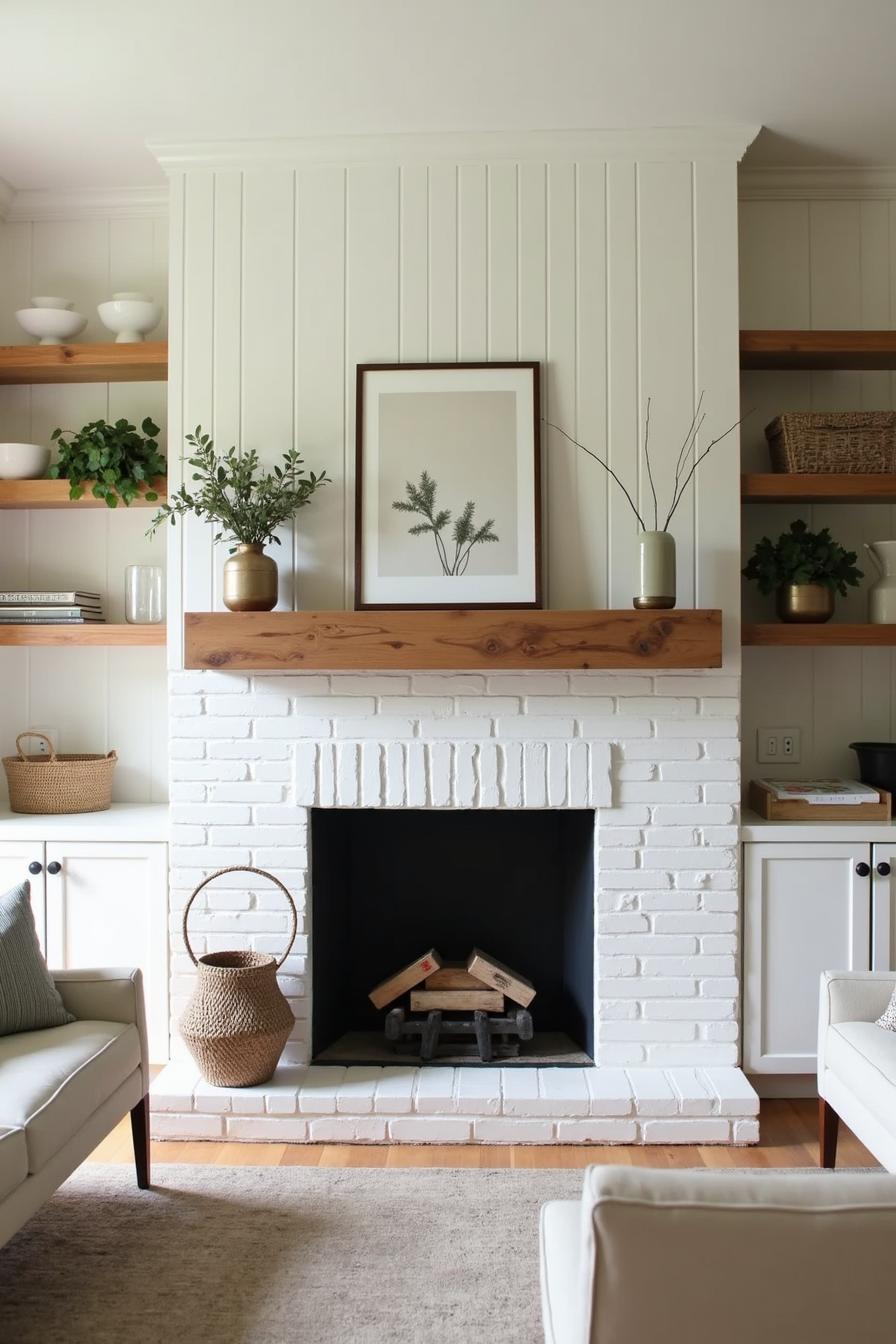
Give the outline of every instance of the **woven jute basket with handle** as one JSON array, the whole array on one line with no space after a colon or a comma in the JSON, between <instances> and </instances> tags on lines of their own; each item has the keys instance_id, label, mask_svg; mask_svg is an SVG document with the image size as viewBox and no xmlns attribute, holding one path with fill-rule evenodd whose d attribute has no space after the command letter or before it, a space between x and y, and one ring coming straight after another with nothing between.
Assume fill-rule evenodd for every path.
<instances>
[{"instance_id":1,"label":"woven jute basket with handle","mask_svg":"<svg viewBox=\"0 0 896 1344\"><path fill-rule=\"evenodd\" d=\"M195 989L179 1023L180 1031L206 1082L217 1087L247 1087L266 1082L273 1074L296 1019L278 985L276 974L292 947L297 931L297 908L284 884L271 874L255 867L234 866L216 871L197 885L185 906L182 928L186 949L199 974ZM283 893L291 912L291 932L286 950L278 961L271 955L248 951L228 951L196 957L189 941L188 914L198 894L217 877L234 872L253 874L271 881Z\"/></svg>"},{"instance_id":2,"label":"woven jute basket with handle","mask_svg":"<svg viewBox=\"0 0 896 1344\"><path fill-rule=\"evenodd\" d=\"M106 754L56 754L49 738L38 732L23 732L16 739L17 755L1 758L8 781L10 808L13 812L28 814L69 814L107 810L111 806L112 778L118 755L114 750ZM47 744L48 754L26 755L21 745L23 740L30 737L39 738Z\"/></svg>"}]
</instances>

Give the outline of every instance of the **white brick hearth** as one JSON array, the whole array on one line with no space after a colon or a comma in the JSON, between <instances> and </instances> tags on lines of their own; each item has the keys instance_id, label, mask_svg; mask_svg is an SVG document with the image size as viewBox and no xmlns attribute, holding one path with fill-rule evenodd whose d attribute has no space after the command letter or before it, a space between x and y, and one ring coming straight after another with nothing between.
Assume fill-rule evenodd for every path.
<instances>
[{"instance_id":1,"label":"white brick hearth","mask_svg":"<svg viewBox=\"0 0 896 1344\"><path fill-rule=\"evenodd\" d=\"M635 675L607 673L246 675L185 671L171 675L172 868L170 885L172 1062L152 1087L157 1138L240 1138L277 1141L592 1142L756 1142L756 1096L738 1071L738 679L716 673ZM310 928L305 918L309 876L309 808L595 808L595 1068L309 1068ZM269 868L289 886L299 909L299 937L282 969L281 984L297 1019L276 1080L261 1089L216 1090L199 1083L175 1028L192 986L192 968L180 937L181 911L193 887L215 868L241 864ZM245 947L281 954L288 921L277 890L234 873L204 891L190 915L196 952Z\"/></svg>"}]
</instances>

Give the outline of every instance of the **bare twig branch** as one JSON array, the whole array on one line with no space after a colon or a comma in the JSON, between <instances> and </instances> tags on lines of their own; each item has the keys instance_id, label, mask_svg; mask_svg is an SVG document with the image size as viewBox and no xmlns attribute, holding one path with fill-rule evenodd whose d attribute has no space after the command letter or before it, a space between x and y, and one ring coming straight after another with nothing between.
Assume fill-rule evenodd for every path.
<instances>
[{"instance_id":1,"label":"bare twig branch","mask_svg":"<svg viewBox=\"0 0 896 1344\"><path fill-rule=\"evenodd\" d=\"M673 501L677 493L681 469L687 458L688 446L693 436L695 441L705 417L700 415L704 393L701 389L695 413L679 453L676 465L673 488Z\"/></svg>"},{"instance_id":2,"label":"bare twig branch","mask_svg":"<svg viewBox=\"0 0 896 1344\"><path fill-rule=\"evenodd\" d=\"M746 417L741 417L709 444L705 450L696 457L688 473L682 482L677 494L673 499L672 505L666 519L663 530L667 530L673 516L690 481L699 465L708 455L713 447L738 428Z\"/></svg>"},{"instance_id":3,"label":"bare twig branch","mask_svg":"<svg viewBox=\"0 0 896 1344\"><path fill-rule=\"evenodd\" d=\"M655 524L654 530L658 530L658 505L656 489L654 484L649 453L650 396L648 397L646 409L644 451L647 473L653 499L653 504Z\"/></svg>"},{"instance_id":4,"label":"bare twig branch","mask_svg":"<svg viewBox=\"0 0 896 1344\"><path fill-rule=\"evenodd\" d=\"M629 492L619 477L606 461L577 441L559 426L545 419L544 422L548 428L556 430L573 445L585 452L600 464L620 487L624 494L642 530L647 531L643 520L635 505Z\"/></svg>"}]
</instances>

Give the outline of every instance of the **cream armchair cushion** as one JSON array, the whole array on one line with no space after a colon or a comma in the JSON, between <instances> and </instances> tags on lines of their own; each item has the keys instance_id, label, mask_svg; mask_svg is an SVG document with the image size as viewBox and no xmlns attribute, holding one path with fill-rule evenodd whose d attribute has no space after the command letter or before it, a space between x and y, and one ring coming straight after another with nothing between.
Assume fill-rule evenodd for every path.
<instances>
[{"instance_id":1,"label":"cream armchair cushion","mask_svg":"<svg viewBox=\"0 0 896 1344\"><path fill-rule=\"evenodd\" d=\"M893 1308L889 1287L896 1230L896 1177L874 1174L856 1176L810 1173L795 1176L618 1167L592 1167L586 1172L581 1202L548 1204L542 1211L542 1297L547 1344L720 1344L811 1340L813 1344L893 1344Z\"/></svg>"}]
</instances>

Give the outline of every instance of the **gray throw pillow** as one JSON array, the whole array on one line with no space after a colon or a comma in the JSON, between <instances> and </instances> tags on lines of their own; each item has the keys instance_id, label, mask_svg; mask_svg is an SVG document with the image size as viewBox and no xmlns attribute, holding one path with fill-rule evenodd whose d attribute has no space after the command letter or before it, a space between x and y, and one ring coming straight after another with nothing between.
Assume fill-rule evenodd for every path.
<instances>
[{"instance_id":1,"label":"gray throw pillow","mask_svg":"<svg viewBox=\"0 0 896 1344\"><path fill-rule=\"evenodd\" d=\"M27 881L0 896L0 1036L63 1025L76 1020L67 1010L48 970L39 946L30 898L30 885Z\"/></svg>"}]
</instances>

